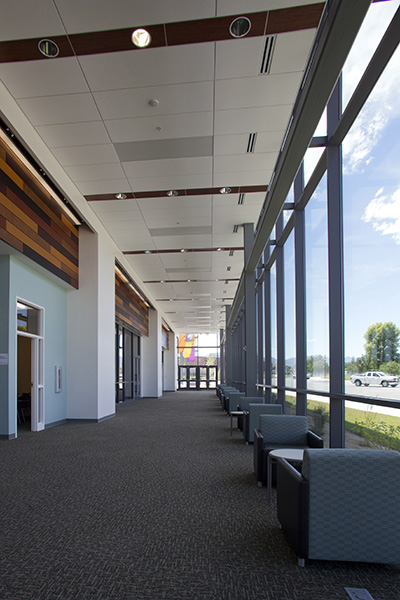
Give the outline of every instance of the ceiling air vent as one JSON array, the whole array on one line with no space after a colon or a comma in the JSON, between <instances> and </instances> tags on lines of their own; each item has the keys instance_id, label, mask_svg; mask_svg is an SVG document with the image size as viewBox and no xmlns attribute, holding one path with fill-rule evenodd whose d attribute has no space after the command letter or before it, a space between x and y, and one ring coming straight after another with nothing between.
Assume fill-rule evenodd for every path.
<instances>
[{"instance_id":1,"label":"ceiling air vent","mask_svg":"<svg viewBox=\"0 0 400 600\"><path fill-rule=\"evenodd\" d=\"M244 193L240 193L239 195L238 202L239 205L243 205L244 203L245 194Z\"/></svg>"},{"instance_id":2,"label":"ceiling air vent","mask_svg":"<svg viewBox=\"0 0 400 600\"><path fill-rule=\"evenodd\" d=\"M250 133L246 152L249 153L254 153L257 136L257 133Z\"/></svg>"},{"instance_id":3,"label":"ceiling air vent","mask_svg":"<svg viewBox=\"0 0 400 600\"><path fill-rule=\"evenodd\" d=\"M262 61L261 65L260 74L269 74L272 62L273 55L276 41L276 36L267 36L264 49Z\"/></svg>"}]
</instances>

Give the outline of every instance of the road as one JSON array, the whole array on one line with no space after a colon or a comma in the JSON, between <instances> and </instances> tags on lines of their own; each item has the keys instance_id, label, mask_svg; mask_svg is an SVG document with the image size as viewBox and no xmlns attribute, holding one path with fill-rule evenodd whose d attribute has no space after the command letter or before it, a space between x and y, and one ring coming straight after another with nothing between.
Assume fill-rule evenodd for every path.
<instances>
[{"instance_id":1,"label":"road","mask_svg":"<svg viewBox=\"0 0 400 600\"><path fill-rule=\"evenodd\" d=\"M379 406L372 403L374 412L378 412L382 414L388 414L400 417L400 385L394 388L390 387L384 388L380 386L364 386L358 387L349 381L345 381L345 393L354 396L365 396L377 398L384 400L399 401L399 409ZM307 382L307 387L309 391L315 390L329 392L329 380L312 376ZM350 401L346 401L346 406L366 411L368 405ZM329 402L329 399L318 396L314 396L315 400L323 402ZM295 387L295 378L291 384L289 378L286 383Z\"/></svg>"}]
</instances>

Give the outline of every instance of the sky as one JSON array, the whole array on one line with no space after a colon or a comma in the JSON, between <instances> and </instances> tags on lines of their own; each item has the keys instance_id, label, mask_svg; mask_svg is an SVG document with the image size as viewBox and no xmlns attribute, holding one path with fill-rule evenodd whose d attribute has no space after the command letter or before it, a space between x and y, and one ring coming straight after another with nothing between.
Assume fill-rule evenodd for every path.
<instances>
[{"instance_id":1,"label":"sky","mask_svg":"<svg viewBox=\"0 0 400 600\"><path fill-rule=\"evenodd\" d=\"M400 327L399 295L400 273L400 106L399 98L400 82L400 50L398 49L343 143L344 237L345 299L345 357L358 357L364 353L364 335L369 326L376 322L392 321ZM308 318L308 354L328 354L328 334L326 324L327 306L326 231L322 209L318 219L318 203L323 208L326 196L326 182L322 181L308 208L314 211L314 215L308 215L309 226L313 232L313 245L320 246L310 263L314 279L309 285ZM353 92L383 33L399 5L399 0L393 0L373 4L350 54L343 72L343 109ZM310 152L306 166L306 180L319 157L319 151ZM324 135L325 123L322 119L316 135Z\"/></svg>"}]
</instances>

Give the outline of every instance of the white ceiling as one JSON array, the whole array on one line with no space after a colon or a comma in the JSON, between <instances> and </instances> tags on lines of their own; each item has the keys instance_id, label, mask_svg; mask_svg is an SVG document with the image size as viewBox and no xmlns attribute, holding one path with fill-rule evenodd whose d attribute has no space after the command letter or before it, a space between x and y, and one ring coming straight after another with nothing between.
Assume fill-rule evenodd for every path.
<instances>
[{"instance_id":1,"label":"white ceiling","mask_svg":"<svg viewBox=\"0 0 400 600\"><path fill-rule=\"evenodd\" d=\"M223 326L224 306L232 301L243 266L243 250L235 250L233 254L217 248L243 247L243 230L233 233L234 226L257 221L265 193L246 193L242 205L237 194L224 195L207 193L207 188L227 186L268 185L315 35L315 28L277 34L270 74L259 74L265 42L265 36L61 58L0 64L0 79L36 131L83 196L168 190L199 190L186 196L92 201L90 206L123 252L174 250L178 252L125 255L165 315L170 326L178 333L214 331ZM294 5L290 0L137 0L51 0L10 2L1 0L0 41L117 29L132 26L186 21L285 8ZM250 132L257 133L254 153L246 152ZM295 6L313 4L308 0L296 0ZM148 104L153 98L159 102L155 107ZM180 249L205 251L180 253Z\"/></svg>"}]
</instances>

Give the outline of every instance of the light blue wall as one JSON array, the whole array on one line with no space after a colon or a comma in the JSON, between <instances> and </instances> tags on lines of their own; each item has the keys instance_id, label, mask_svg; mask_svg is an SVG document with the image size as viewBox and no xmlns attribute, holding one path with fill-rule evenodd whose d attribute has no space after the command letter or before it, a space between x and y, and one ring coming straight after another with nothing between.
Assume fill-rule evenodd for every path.
<instances>
[{"instance_id":1,"label":"light blue wall","mask_svg":"<svg viewBox=\"0 0 400 600\"><path fill-rule=\"evenodd\" d=\"M15 414L16 380L16 302L17 297L44 308L44 373L45 395L45 426L66 419L66 300L67 290L29 267L14 257L10 257L9 316L9 387L10 411L8 424L10 433L15 432L16 418ZM63 387L60 393L55 392L55 365L61 365L63 373ZM0 307L2 301L0 292Z\"/></svg>"},{"instance_id":2,"label":"light blue wall","mask_svg":"<svg viewBox=\"0 0 400 600\"><path fill-rule=\"evenodd\" d=\"M0 354L7 354L9 351L8 347L9 327L9 256L0 256ZM0 365L0 435L7 435L9 431L8 421L9 421L8 393L9 367L6 365Z\"/></svg>"}]
</instances>

